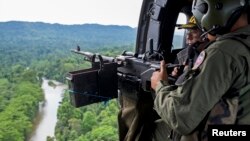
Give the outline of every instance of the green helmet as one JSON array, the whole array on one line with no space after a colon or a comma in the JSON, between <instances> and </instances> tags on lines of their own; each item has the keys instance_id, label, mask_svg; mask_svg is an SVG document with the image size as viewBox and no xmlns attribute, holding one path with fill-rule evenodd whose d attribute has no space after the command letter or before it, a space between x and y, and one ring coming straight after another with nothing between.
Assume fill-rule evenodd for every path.
<instances>
[{"instance_id":1,"label":"green helmet","mask_svg":"<svg viewBox=\"0 0 250 141\"><path fill-rule=\"evenodd\" d=\"M240 16L244 10L246 10L249 4L248 3L249 0L193 0L193 4L192 9L193 14L197 20L199 25L204 31L213 35L220 34L224 34L230 31L231 28Z\"/></svg>"}]
</instances>

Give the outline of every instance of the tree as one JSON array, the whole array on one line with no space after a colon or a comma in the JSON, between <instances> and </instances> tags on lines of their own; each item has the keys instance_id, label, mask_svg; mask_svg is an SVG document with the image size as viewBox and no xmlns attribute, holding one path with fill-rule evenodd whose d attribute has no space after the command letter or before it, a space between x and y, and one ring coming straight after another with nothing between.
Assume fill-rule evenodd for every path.
<instances>
[{"instance_id":1,"label":"tree","mask_svg":"<svg viewBox=\"0 0 250 141\"><path fill-rule=\"evenodd\" d=\"M94 128L97 124L97 119L95 113L88 111L86 113L85 111L82 122L83 133L86 133L92 130L92 128Z\"/></svg>"},{"instance_id":2,"label":"tree","mask_svg":"<svg viewBox=\"0 0 250 141\"><path fill-rule=\"evenodd\" d=\"M56 139L53 137L47 136L46 141L54 141Z\"/></svg>"}]
</instances>

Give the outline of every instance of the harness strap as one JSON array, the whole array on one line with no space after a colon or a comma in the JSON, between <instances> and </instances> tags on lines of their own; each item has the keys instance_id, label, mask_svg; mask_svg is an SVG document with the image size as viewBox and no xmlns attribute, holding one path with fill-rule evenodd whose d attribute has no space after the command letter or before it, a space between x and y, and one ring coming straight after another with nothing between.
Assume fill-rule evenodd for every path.
<instances>
[{"instance_id":1,"label":"harness strap","mask_svg":"<svg viewBox=\"0 0 250 141\"><path fill-rule=\"evenodd\" d=\"M229 36L224 39L231 39L239 42L244 45L249 52L250 52L250 49L249 45L248 45L243 41L240 39L248 39L246 38L250 35L241 34L240 35L230 36ZM249 81L249 77L247 77L247 81L249 84L250 79ZM247 83L246 85L248 85ZM249 70L249 67L248 68Z\"/></svg>"}]
</instances>

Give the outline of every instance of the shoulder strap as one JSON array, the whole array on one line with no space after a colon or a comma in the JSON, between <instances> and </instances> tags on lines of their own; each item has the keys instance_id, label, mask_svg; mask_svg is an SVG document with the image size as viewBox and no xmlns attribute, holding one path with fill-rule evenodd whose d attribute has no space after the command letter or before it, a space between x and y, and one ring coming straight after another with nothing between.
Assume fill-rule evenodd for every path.
<instances>
[{"instance_id":1,"label":"shoulder strap","mask_svg":"<svg viewBox=\"0 0 250 141\"><path fill-rule=\"evenodd\" d=\"M250 84L248 84L240 90L239 94L242 95L246 94L249 90L250 92Z\"/></svg>"},{"instance_id":2,"label":"shoulder strap","mask_svg":"<svg viewBox=\"0 0 250 141\"><path fill-rule=\"evenodd\" d=\"M248 39L246 38L250 35L240 34L238 35L233 35L220 38L219 40L230 39L240 42L242 44L249 50L249 45L248 45L243 41L240 39Z\"/></svg>"},{"instance_id":3,"label":"shoulder strap","mask_svg":"<svg viewBox=\"0 0 250 141\"><path fill-rule=\"evenodd\" d=\"M240 39L245 39L249 36L247 35L242 34L240 35L231 37L229 38L239 42L244 45L249 52L250 52L250 46L248 45L243 41ZM247 77L247 82L249 82L249 77ZM246 84L246 86L250 86L250 84ZM242 90L239 92L242 93ZM243 89L244 91L244 88Z\"/></svg>"},{"instance_id":4,"label":"shoulder strap","mask_svg":"<svg viewBox=\"0 0 250 141\"><path fill-rule=\"evenodd\" d=\"M212 44L216 41L214 40L215 41L210 41L205 45L204 49L206 49Z\"/></svg>"}]
</instances>

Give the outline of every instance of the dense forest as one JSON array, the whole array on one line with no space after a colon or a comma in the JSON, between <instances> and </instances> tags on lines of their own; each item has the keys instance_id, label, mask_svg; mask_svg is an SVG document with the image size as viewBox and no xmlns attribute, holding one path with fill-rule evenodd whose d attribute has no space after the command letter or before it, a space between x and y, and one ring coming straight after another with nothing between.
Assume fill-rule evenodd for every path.
<instances>
[{"instance_id":1,"label":"dense forest","mask_svg":"<svg viewBox=\"0 0 250 141\"><path fill-rule=\"evenodd\" d=\"M107 56L113 54L114 50L117 53L121 53L121 48L124 50L129 49L134 46L136 33L136 29L125 26L107 26L94 24L72 25L49 24L37 22L0 22L0 49L1 67L5 69L0 69L0 77L5 77L9 75L10 69L9 65L18 65L35 69L39 76L44 76L53 79L63 81L65 72L74 69L80 65L84 65L83 60L79 59L80 57L70 52L70 49L75 48L78 44L82 50L96 52L105 52Z\"/></svg>"},{"instance_id":2,"label":"dense forest","mask_svg":"<svg viewBox=\"0 0 250 141\"><path fill-rule=\"evenodd\" d=\"M31 132L32 128L32 122L37 112L39 107L39 103L43 101L44 97L43 96L42 90L40 86L40 82L37 78L37 74L34 70L17 65L12 66L10 65L9 71L4 73L8 73L7 77L0 77L0 135L0 141L23 141L27 139L27 135ZM0 68L5 69L6 68Z\"/></svg>"},{"instance_id":3,"label":"dense forest","mask_svg":"<svg viewBox=\"0 0 250 141\"><path fill-rule=\"evenodd\" d=\"M0 66L1 64L0 74L0 141L27 141L32 129L34 119L38 110L44 99L41 87L42 76L44 77L66 83L65 78L67 72L79 69L87 68L91 65L84 60L83 56L71 53L70 49L75 48L78 44L83 50L97 52L104 55L115 56L119 54L124 50L133 51L136 29L125 26L121 26L85 25L64 25L40 23L20 22L5 22L0 24ZM47 140L57 139L58 141L75 140L101 140L99 139L114 141L118 139L117 131L116 114L118 111L118 105L115 99L105 104L101 103L95 104L81 108L74 108L70 103L68 98L69 94L65 92L65 96L58 111L58 122L56 126L56 132L55 137L48 137Z\"/></svg>"},{"instance_id":4,"label":"dense forest","mask_svg":"<svg viewBox=\"0 0 250 141\"><path fill-rule=\"evenodd\" d=\"M80 69L86 68L90 66L89 62L84 61L83 56L70 52L70 49L75 48L78 44L82 50L89 51L109 56L115 56L122 53L124 50L133 51L135 46L136 30L138 29L125 26L106 26L94 24L74 25L70 25L50 24L38 22L19 22L15 21L11 22L0 22L0 67L1 65L0 74L0 141L26 141L33 128L33 121L39 108L44 99L43 92L41 88L42 77L56 80L67 84L65 77L67 72ZM70 104L69 93L66 91L62 102L58 110L58 121L56 125L54 137L48 137L47 140L51 141L55 139L58 141L98 141L102 140L114 141L118 140L117 118L118 108L119 107L116 99L111 100L106 103L99 103L79 108L75 108Z\"/></svg>"}]
</instances>

